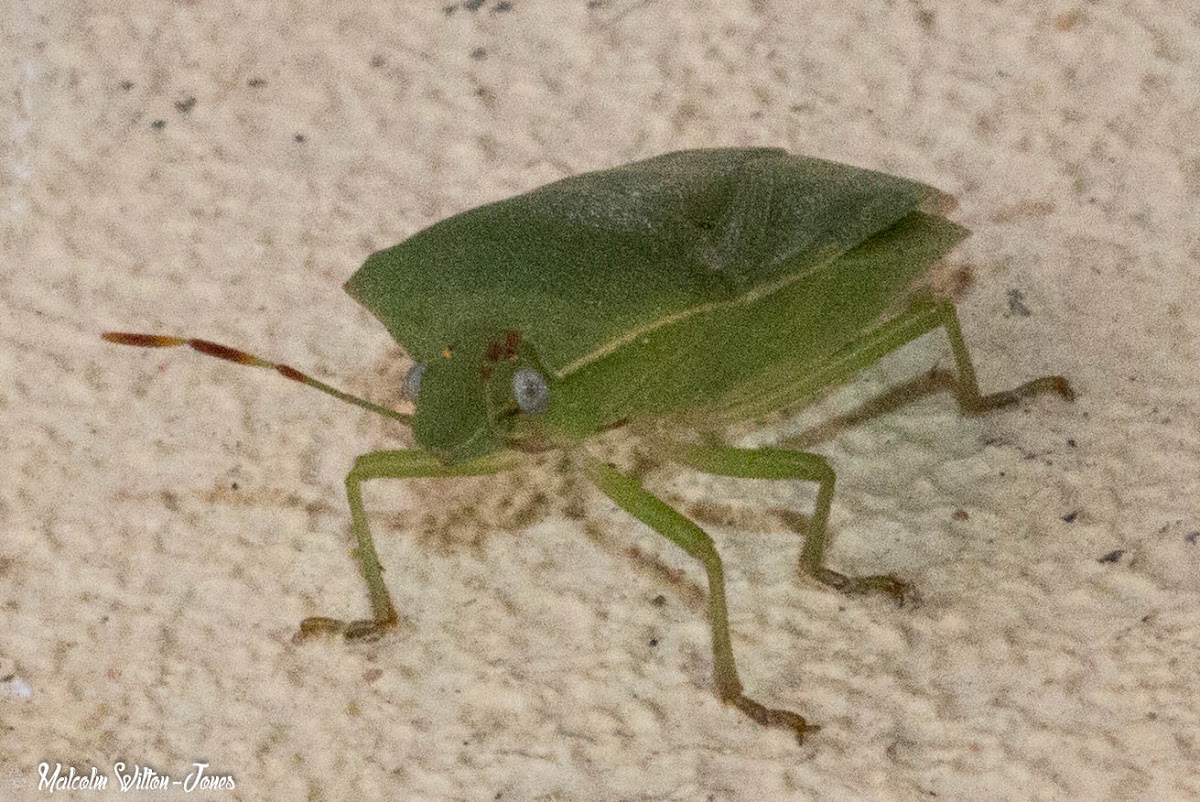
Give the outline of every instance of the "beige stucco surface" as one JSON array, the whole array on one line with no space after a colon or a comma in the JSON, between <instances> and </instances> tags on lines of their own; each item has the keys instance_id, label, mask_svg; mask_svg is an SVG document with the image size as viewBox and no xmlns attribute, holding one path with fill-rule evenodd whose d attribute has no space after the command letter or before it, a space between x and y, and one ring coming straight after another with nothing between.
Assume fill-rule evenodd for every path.
<instances>
[{"instance_id":1,"label":"beige stucco surface","mask_svg":"<svg viewBox=\"0 0 1200 802\"><path fill-rule=\"evenodd\" d=\"M182 778L198 760L237 784L207 799L737 800L1198 799L1200 783L1200 15L1186 2L583 2L253 2L6 2L0 37L0 456L0 799L36 798L39 761L110 773L119 759ZM977 279L960 312L986 390L1061 371L1080 391L1074 405L1048 398L968 421L943 394L833 434L812 446L838 469L831 562L848 572L896 571L921 591L914 605L839 596L794 577L800 538L754 513L710 528L727 561L735 643L747 688L822 725L802 746L721 706L712 693L700 571L665 542L594 497L578 521L553 502L527 527L504 526L502 500L559 492L540 475L454 485L378 482L367 491L382 559L405 622L397 636L368 646L291 640L302 616L364 614L367 599L352 559L342 479L358 452L409 444L406 431L274 376L180 351L137 351L101 342L105 329L193 334L292 363L350 391L395 404L407 358L339 288L366 256L453 212L570 174L690 146L771 145L923 179L960 197L956 218L977 232L954 255ZM943 340L930 336L809 409L741 441L767 444L809 428L950 357ZM716 482L663 470L654 485L687 505L726 496L734 506L810 508L811 489Z\"/></svg>"}]
</instances>

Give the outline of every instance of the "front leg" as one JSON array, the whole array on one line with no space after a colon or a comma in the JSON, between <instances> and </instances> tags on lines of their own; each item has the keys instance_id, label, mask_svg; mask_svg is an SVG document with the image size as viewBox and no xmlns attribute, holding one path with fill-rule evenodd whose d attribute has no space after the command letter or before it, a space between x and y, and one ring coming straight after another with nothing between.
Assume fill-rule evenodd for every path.
<instances>
[{"instance_id":1,"label":"front leg","mask_svg":"<svg viewBox=\"0 0 1200 802\"><path fill-rule=\"evenodd\" d=\"M349 621L327 617L309 617L301 622L297 638L301 640L317 634L342 633L349 640L375 640L396 626L398 617L383 576L362 500L361 486L365 481L381 478L395 479L441 477L447 478L493 474L513 468L520 456L506 452L459 464L445 465L424 450L374 451L358 457L345 481L356 545L355 554L367 584L372 610L372 618Z\"/></svg>"},{"instance_id":2,"label":"front leg","mask_svg":"<svg viewBox=\"0 0 1200 802\"><path fill-rule=\"evenodd\" d=\"M700 446L681 443L665 443L664 448L668 459L709 474L752 479L815 481L819 486L815 508L808 526L799 566L801 572L840 591L847 593L885 592L902 603L910 586L889 574L857 577L847 576L826 567L827 525L835 484L835 473L825 458L817 454L777 448L744 449L717 445Z\"/></svg>"}]
</instances>

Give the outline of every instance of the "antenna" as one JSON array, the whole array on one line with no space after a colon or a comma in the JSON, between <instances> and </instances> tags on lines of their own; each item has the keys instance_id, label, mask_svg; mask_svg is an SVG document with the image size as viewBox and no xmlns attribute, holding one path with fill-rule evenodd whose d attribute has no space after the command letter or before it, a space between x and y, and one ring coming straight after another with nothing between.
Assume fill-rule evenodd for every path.
<instances>
[{"instance_id":1,"label":"antenna","mask_svg":"<svg viewBox=\"0 0 1200 802\"><path fill-rule=\"evenodd\" d=\"M101 337L106 341L117 344L145 348L161 348L187 346L203 354L239 364L273 370L285 377L325 393L345 402L411 426L412 415L401 413L339 390L285 364L272 362L237 349L202 339L177 337L162 335L120 332L104 332Z\"/></svg>"}]
</instances>

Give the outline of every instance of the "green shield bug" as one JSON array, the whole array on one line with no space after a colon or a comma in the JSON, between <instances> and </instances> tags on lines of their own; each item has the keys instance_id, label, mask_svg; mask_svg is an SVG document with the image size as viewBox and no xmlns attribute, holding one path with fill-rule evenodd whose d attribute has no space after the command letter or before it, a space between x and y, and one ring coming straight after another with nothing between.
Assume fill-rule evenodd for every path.
<instances>
[{"instance_id":1,"label":"green shield bug","mask_svg":"<svg viewBox=\"0 0 1200 802\"><path fill-rule=\"evenodd\" d=\"M741 448L672 437L672 430L704 431L792 408L925 333L944 329L956 363L955 395L961 411L974 415L1047 390L1072 400L1070 384L1061 376L1044 376L1004 392L982 396L953 304L917 287L933 265L969 233L940 214L948 197L918 182L767 148L683 151L558 181L520 196L459 213L371 256L346 284L346 291L374 314L417 363L403 383L416 411L406 415L339 391L290 367L204 340L109 331L107 341L142 347L188 346L213 356L274 371L356 405L411 426L416 447L360 455L345 480L358 559L369 593L373 617L355 622L312 617L300 623L300 635L339 631L351 639L373 639L395 627L398 617L381 571L361 495L361 484L372 479L485 475L511 469L532 453L562 448L606 497L696 558L706 571L715 681L719 697L761 724L789 729L799 737L816 728L797 713L765 706L745 695L734 662L726 609L722 562L708 534L615 467L589 452L587 440L629 422L661 458L701 472L732 477L815 482L819 490L799 563L801 573L844 592L882 591L902 596L905 585L891 576L848 577L824 566L826 529L836 474L823 456L784 448Z\"/></svg>"}]
</instances>

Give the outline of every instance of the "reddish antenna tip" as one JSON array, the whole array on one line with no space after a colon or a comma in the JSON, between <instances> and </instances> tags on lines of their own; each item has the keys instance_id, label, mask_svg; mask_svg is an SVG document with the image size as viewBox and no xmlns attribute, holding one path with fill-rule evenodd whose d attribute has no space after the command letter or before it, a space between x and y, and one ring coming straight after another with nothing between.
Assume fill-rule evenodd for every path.
<instances>
[{"instance_id":1,"label":"reddish antenna tip","mask_svg":"<svg viewBox=\"0 0 1200 802\"><path fill-rule=\"evenodd\" d=\"M289 366L284 364L278 364L274 366L276 371L281 375L292 380L304 383L308 377L304 374Z\"/></svg>"},{"instance_id":2,"label":"reddish antenna tip","mask_svg":"<svg viewBox=\"0 0 1200 802\"><path fill-rule=\"evenodd\" d=\"M186 341L179 338L162 335L157 335L121 332L104 332L101 338L112 343L138 347L158 348L163 347L174 347L183 345Z\"/></svg>"},{"instance_id":3,"label":"reddish antenna tip","mask_svg":"<svg viewBox=\"0 0 1200 802\"><path fill-rule=\"evenodd\" d=\"M201 339L189 339L188 343L192 348L201 353L232 362L255 366L267 366L268 363L242 351L213 342Z\"/></svg>"}]
</instances>

